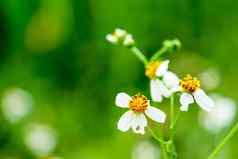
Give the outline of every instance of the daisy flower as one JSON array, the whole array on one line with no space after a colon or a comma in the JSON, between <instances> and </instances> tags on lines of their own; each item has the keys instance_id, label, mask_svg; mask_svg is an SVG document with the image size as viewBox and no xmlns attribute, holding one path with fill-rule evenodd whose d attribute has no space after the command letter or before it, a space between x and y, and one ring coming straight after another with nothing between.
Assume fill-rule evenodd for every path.
<instances>
[{"instance_id":1,"label":"daisy flower","mask_svg":"<svg viewBox=\"0 0 238 159\"><path fill-rule=\"evenodd\" d=\"M190 75L186 75L181 81L180 79L178 90L182 92L182 93L180 97L181 108L180 106L181 111L188 111L189 104L195 103L194 102L194 101L203 109L206 111L211 111L211 110L214 106L214 101L208 96L206 94L200 87L200 82L197 78L193 77Z\"/></svg>"},{"instance_id":2,"label":"daisy flower","mask_svg":"<svg viewBox=\"0 0 238 159\"><path fill-rule=\"evenodd\" d=\"M132 97L125 93L118 93L116 97L116 101L115 102L118 107L125 108L130 108L127 112L123 114L119 120L117 127L120 131L125 132L132 128L132 130L136 133L143 134L145 133L144 129L147 125L147 120L145 116L145 115L152 119L153 120L160 123L164 123L166 118L166 114L160 110L150 105L150 101L145 96L141 94L137 94L133 96Z\"/></svg>"},{"instance_id":3,"label":"daisy flower","mask_svg":"<svg viewBox=\"0 0 238 159\"><path fill-rule=\"evenodd\" d=\"M164 96L165 97L170 97L179 83L179 80L175 74L169 71L168 70L169 59L164 61L151 61L146 67L145 71L145 75L149 78L150 78L150 89L152 100L156 102L161 102Z\"/></svg>"}]
</instances>

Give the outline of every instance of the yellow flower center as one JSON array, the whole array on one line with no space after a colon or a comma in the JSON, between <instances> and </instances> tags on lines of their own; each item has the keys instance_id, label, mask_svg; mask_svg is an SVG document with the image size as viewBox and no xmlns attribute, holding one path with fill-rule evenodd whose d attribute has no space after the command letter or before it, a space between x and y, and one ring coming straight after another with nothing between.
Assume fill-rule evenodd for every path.
<instances>
[{"instance_id":1,"label":"yellow flower center","mask_svg":"<svg viewBox=\"0 0 238 159\"><path fill-rule=\"evenodd\" d=\"M192 77L192 76L188 74L189 75L187 75L181 80L180 81L180 85L183 89L184 90L188 92L192 92L191 93L196 91L197 88L200 88L200 81L196 79L198 78Z\"/></svg>"},{"instance_id":2,"label":"yellow flower center","mask_svg":"<svg viewBox=\"0 0 238 159\"><path fill-rule=\"evenodd\" d=\"M146 67L145 71L145 75L151 79L155 78L156 76L156 71L158 67L159 67L161 63L158 61L153 61L149 63Z\"/></svg>"},{"instance_id":3,"label":"yellow flower center","mask_svg":"<svg viewBox=\"0 0 238 159\"><path fill-rule=\"evenodd\" d=\"M137 94L136 95L132 97L132 99L129 103L129 108L135 112L144 112L147 108L149 104L148 100L146 96L142 95L139 93Z\"/></svg>"}]
</instances>

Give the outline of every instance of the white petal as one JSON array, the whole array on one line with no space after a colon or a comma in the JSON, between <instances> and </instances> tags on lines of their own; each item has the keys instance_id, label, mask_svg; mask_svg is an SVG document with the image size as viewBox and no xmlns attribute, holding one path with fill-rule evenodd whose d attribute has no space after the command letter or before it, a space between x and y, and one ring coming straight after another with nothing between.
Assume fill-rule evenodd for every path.
<instances>
[{"instance_id":1,"label":"white petal","mask_svg":"<svg viewBox=\"0 0 238 159\"><path fill-rule=\"evenodd\" d=\"M159 66L156 71L156 76L160 77L161 76L162 76L167 72L168 68L169 60L165 60L167 61L162 62Z\"/></svg>"},{"instance_id":2,"label":"white petal","mask_svg":"<svg viewBox=\"0 0 238 159\"><path fill-rule=\"evenodd\" d=\"M150 83L150 87L151 97L153 101L157 102L161 102L162 100L162 94L159 90L159 85L158 80L151 80Z\"/></svg>"},{"instance_id":3,"label":"white petal","mask_svg":"<svg viewBox=\"0 0 238 159\"><path fill-rule=\"evenodd\" d=\"M179 78L173 73L169 71L170 72L165 73L163 77L163 82L165 83L166 87L170 89L176 87L180 86L179 85Z\"/></svg>"},{"instance_id":4,"label":"white petal","mask_svg":"<svg viewBox=\"0 0 238 159\"><path fill-rule=\"evenodd\" d=\"M109 34L107 35L106 36L106 40L109 42L114 44L118 42L118 38L117 37L110 34Z\"/></svg>"},{"instance_id":5,"label":"white petal","mask_svg":"<svg viewBox=\"0 0 238 159\"><path fill-rule=\"evenodd\" d=\"M181 105L180 108L181 111L188 111L188 109L189 105Z\"/></svg>"},{"instance_id":6,"label":"white petal","mask_svg":"<svg viewBox=\"0 0 238 159\"><path fill-rule=\"evenodd\" d=\"M158 83L158 88L159 90L157 91L161 92L161 93L164 97L168 97L171 96L171 93L168 89L164 84L162 81L158 80L157 79Z\"/></svg>"},{"instance_id":7,"label":"white petal","mask_svg":"<svg viewBox=\"0 0 238 159\"><path fill-rule=\"evenodd\" d=\"M118 107L127 108L130 101L132 99L128 94L124 93L118 93L116 97L116 102L115 102Z\"/></svg>"},{"instance_id":8,"label":"white petal","mask_svg":"<svg viewBox=\"0 0 238 159\"><path fill-rule=\"evenodd\" d=\"M119 120L117 127L120 131L124 132L128 131L131 125L131 123L133 116L133 111L129 110L131 111L128 111L122 115L120 119Z\"/></svg>"},{"instance_id":9,"label":"white petal","mask_svg":"<svg viewBox=\"0 0 238 159\"><path fill-rule=\"evenodd\" d=\"M188 111L188 108L189 104L195 103L194 102L194 100L192 95L188 93L185 93L184 91L180 97L180 101L181 105L180 110L183 111Z\"/></svg>"},{"instance_id":10,"label":"white petal","mask_svg":"<svg viewBox=\"0 0 238 159\"><path fill-rule=\"evenodd\" d=\"M173 86L170 90L171 94L175 92L181 91L182 90L180 86L178 85Z\"/></svg>"},{"instance_id":11,"label":"white petal","mask_svg":"<svg viewBox=\"0 0 238 159\"><path fill-rule=\"evenodd\" d=\"M142 113L133 113L132 121L131 124L132 130L136 133L142 134L142 136L145 132L144 127L148 126L147 125L147 121L144 114Z\"/></svg>"},{"instance_id":12,"label":"white petal","mask_svg":"<svg viewBox=\"0 0 238 159\"><path fill-rule=\"evenodd\" d=\"M213 100L209 97L207 96L205 92L201 89L198 89L193 93L195 100L199 106L203 109L207 111L211 111L211 110L214 106L215 105Z\"/></svg>"},{"instance_id":13,"label":"white petal","mask_svg":"<svg viewBox=\"0 0 238 159\"><path fill-rule=\"evenodd\" d=\"M166 118L166 114L159 109L151 106L149 106L145 112L145 114L153 120L157 122L164 123Z\"/></svg>"}]
</instances>

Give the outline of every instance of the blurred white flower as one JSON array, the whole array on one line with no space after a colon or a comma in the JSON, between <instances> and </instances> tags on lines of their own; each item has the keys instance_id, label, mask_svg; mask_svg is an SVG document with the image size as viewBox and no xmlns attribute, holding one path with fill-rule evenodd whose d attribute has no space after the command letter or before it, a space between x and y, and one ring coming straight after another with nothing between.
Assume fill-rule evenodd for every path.
<instances>
[{"instance_id":1,"label":"blurred white flower","mask_svg":"<svg viewBox=\"0 0 238 159\"><path fill-rule=\"evenodd\" d=\"M145 141L138 143L134 148L132 152L132 159L160 159L160 152L159 148L150 142L148 141Z\"/></svg>"},{"instance_id":2,"label":"blurred white flower","mask_svg":"<svg viewBox=\"0 0 238 159\"><path fill-rule=\"evenodd\" d=\"M220 72L215 68L210 68L206 70L199 75L199 79L200 79L202 84L204 88L204 89L208 90L212 90L217 88L220 84L221 83L221 79Z\"/></svg>"},{"instance_id":3,"label":"blurred white flower","mask_svg":"<svg viewBox=\"0 0 238 159\"><path fill-rule=\"evenodd\" d=\"M145 71L145 75L150 78L150 89L152 100L156 102L161 102L163 99L163 97L170 97L173 92L177 90L176 87L178 87L179 83L179 80L177 76L173 73L169 71L168 70L169 60L166 60L161 62L159 61L153 61L149 63L146 67Z\"/></svg>"},{"instance_id":4,"label":"blurred white flower","mask_svg":"<svg viewBox=\"0 0 238 159\"><path fill-rule=\"evenodd\" d=\"M201 126L202 126L210 132L213 133L217 133L219 132L230 125L234 119L235 118L236 110L236 103L230 98L215 94L211 95L211 96L215 102L215 106L212 111L208 113L204 112L200 112L199 119Z\"/></svg>"},{"instance_id":5,"label":"blurred white flower","mask_svg":"<svg viewBox=\"0 0 238 159\"><path fill-rule=\"evenodd\" d=\"M2 99L2 108L3 114L8 121L13 123L17 122L29 113L31 112L33 103L33 99L31 95L31 94L20 88L16 88L6 91Z\"/></svg>"},{"instance_id":6,"label":"blurred white flower","mask_svg":"<svg viewBox=\"0 0 238 159\"><path fill-rule=\"evenodd\" d=\"M63 159L63 158L56 156L49 156L41 158L42 159Z\"/></svg>"},{"instance_id":7,"label":"blurred white flower","mask_svg":"<svg viewBox=\"0 0 238 159\"><path fill-rule=\"evenodd\" d=\"M153 120L160 123L164 123L165 122L166 114L157 108L151 106L149 101L144 95L138 94L132 97L125 93L118 93L116 97L116 101L115 102L118 107L125 108L129 108L130 110L123 114L120 119L118 123L117 127L120 131L125 132L132 128L132 130L136 133L143 134L145 133L144 129L147 125L147 120L145 116L146 115Z\"/></svg>"},{"instance_id":8,"label":"blurred white flower","mask_svg":"<svg viewBox=\"0 0 238 159\"><path fill-rule=\"evenodd\" d=\"M48 155L52 152L54 151L56 144L56 135L55 131L51 128L47 126L43 125L33 124L35 125L30 125L27 129L25 133L25 137L24 138L25 144L28 148L28 149L32 151L33 154L40 157L44 157Z\"/></svg>"}]
</instances>

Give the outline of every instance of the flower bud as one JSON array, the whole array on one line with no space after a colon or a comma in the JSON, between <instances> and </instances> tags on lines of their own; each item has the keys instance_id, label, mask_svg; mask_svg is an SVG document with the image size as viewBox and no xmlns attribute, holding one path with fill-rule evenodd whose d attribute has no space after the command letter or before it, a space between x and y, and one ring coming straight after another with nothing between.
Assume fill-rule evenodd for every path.
<instances>
[{"instance_id":1,"label":"flower bud","mask_svg":"<svg viewBox=\"0 0 238 159\"><path fill-rule=\"evenodd\" d=\"M123 42L123 46L124 45L129 47L135 44L135 42L132 35L131 34L127 34Z\"/></svg>"},{"instance_id":2,"label":"flower bud","mask_svg":"<svg viewBox=\"0 0 238 159\"><path fill-rule=\"evenodd\" d=\"M117 39L119 38L114 35L110 34L109 34L107 35L106 36L106 40L111 43L113 44L117 44L119 39Z\"/></svg>"},{"instance_id":3,"label":"flower bud","mask_svg":"<svg viewBox=\"0 0 238 159\"><path fill-rule=\"evenodd\" d=\"M175 40L166 40L163 42L163 46L165 47L170 51L175 51L181 48L181 42L177 39L173 39Z\"/></svg>"},{"instance_id":4,"label":"flower bud","mask_svg":"<svg viewBox=\"0 0 238 159\"><path fill-rule=\"evenodd\" d=\"M116 28L114 34L116 37L120 38L124 38L127 34L128 33L124 30L119 28Z\"/></svg>"}]
</instances>

